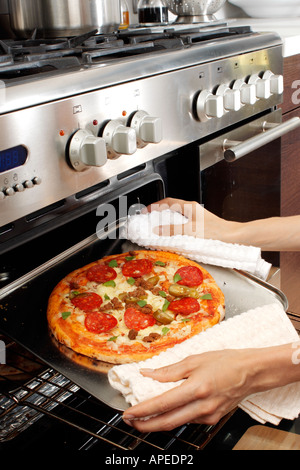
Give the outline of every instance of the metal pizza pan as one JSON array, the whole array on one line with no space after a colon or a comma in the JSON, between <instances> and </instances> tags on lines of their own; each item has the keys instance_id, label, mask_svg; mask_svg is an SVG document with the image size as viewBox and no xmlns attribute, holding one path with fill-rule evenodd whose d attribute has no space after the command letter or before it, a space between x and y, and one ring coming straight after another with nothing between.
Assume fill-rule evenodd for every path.
<instances>
[{"instance_id":1,"label":"metal pizza pan","mask_svg":"<svg viewBox=\"0 0 300 470\"><path fill-rule=\"evenodd\" d=\"M107 377L107 373L111 366L107 364L84 357L57 343L53 338L48 329L46 314L48 299L54 287L65 275L82 266L110 254L115 254L140 248L121 238L110 239L108 230L105 235L93 235L10 284L0 290L0 332L9 337L42 360L49 366L110 407L122 411L129 406L121 394L110 386ZM254 308L274 303L280 304L287 312L288 304L286 296L278 289L250 274L240 271L208 265L202 266L210 272L225 295L226 315L224 320Z\"/></svg>"}]
</instances>

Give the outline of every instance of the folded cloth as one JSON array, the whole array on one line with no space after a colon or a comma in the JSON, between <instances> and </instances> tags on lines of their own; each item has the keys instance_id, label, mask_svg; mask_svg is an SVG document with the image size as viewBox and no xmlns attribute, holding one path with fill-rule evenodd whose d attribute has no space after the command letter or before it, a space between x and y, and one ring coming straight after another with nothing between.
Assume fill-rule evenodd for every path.
<instances>
[{"instance_id":1,"label":"folded cloth","mask_svg":"<svg viewBox=\"0 0 300 470\"><path fill-rule=\"evenodd\" d=\"M208 351L230 349L260 348L299 342L299 337L281 305L276 303L253 309L231 318L199 334L151 358L141 362L115 366L108 372L108 380L112 387L120 392L130 405L134 405L180 385L183 381L163 383L156 381L151 378L142 376L139 371L143 368L154 369L175 363L193 354L200 354ZM269 422L277 426L282 419L296 419L300 412L300 382L246 397L239 406L257 421L262 423Z\"/></svg>"},{"instance_id":2,"label":"folded cloth","mask_svg":"<svg viewBox=\"0 0 300 470\"><path fill-rule=\"evenodd\" d=\"M129 217L123 231L122 236L134 243L151 249L175 252L198 262L228 268L243 270L253 274L262 279L267 279L271 266L272 265L261 258L261 250L257 247L226 243L218 240L204 239L187 235L161 236L153 232L153 228L162 225L171 225L169 224L181 225L187 223L187 218L181 214L168 209L164 211L154 211L150 213L135 215Z\"/></svg>"}]
</instances>

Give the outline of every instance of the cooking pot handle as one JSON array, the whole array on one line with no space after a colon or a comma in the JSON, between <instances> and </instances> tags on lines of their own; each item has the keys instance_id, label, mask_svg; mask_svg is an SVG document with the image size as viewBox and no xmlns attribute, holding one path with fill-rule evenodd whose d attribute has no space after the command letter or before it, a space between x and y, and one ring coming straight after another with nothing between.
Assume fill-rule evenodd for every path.
<instances>
[{"instance_id":1,"label":"cooking pot handle","mask_svg":"<svg viewBox=\"0 0 300 470\"><path fill-rule=\"evenodd\" d=\"M225 139L223 143L224 159L228 162L232 162L269 143L281 137L299 127L300 127L300 117L295 117L283 123L279 124L273 123L269 123L265 122L263 125L263 132L258 135L254 136L243 142Z\"/></svg>"}]
</instances>

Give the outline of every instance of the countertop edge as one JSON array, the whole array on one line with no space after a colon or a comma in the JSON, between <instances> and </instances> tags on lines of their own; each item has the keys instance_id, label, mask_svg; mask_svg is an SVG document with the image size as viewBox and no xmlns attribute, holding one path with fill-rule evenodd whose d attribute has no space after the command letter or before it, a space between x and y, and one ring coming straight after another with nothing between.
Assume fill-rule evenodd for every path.
<instances>
[{"instance_id":1,"label":"countertop edge","mask_svg":"<svg viewBox=\"0 0 300 470\"><path fill-rule=\"evenodd\" d=\"M267 18L253 18L247 17L245 18L235 18L229 19L230 22L234 22L235 25L240 26L244 26L246 25L252 27L254 32L268 32L272 31L277 33L281 38L283 42L283 57L289 57L295 55L300 54L300 18L284 18L280 19L274 18L271 19Z\"/></svg>"}]
</instances>

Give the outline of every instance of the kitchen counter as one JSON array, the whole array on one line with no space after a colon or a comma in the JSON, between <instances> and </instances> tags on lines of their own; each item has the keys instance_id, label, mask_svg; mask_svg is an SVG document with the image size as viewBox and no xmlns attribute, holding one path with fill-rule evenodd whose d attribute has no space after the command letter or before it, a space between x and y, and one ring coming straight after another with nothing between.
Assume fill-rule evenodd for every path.
<instances>
[{"instance_id":1,"label":"kitchen counter","mask_svg":"<svg viewBox=\"0 0 300 470\"><path fill-rule=\"evenodd\" d=\"M264 18L261 19L257 18L241 18L228 20L231 22L233 20L235 25L247 25L252 27L253 31L258 32L270 31L274 31L278 33L283 40L283 56L288 57L293 55L300 54L300 18L286 18L281 19L277 18L270 18L272 19Z\"/></svg>"},{"instance_id":2,"label":"kitchen counter","mask_svg":"<svg viewBox=\"0 0 300 470\"><path fill-rule=\"evenodd\" d=\"M241 410L239 408L224 426L204 449L206 451L215 451L246 450L300 450L300 418L293 421L283 420L277 427L270 424L261 425Z\"/></svg>"}]
</instances>

